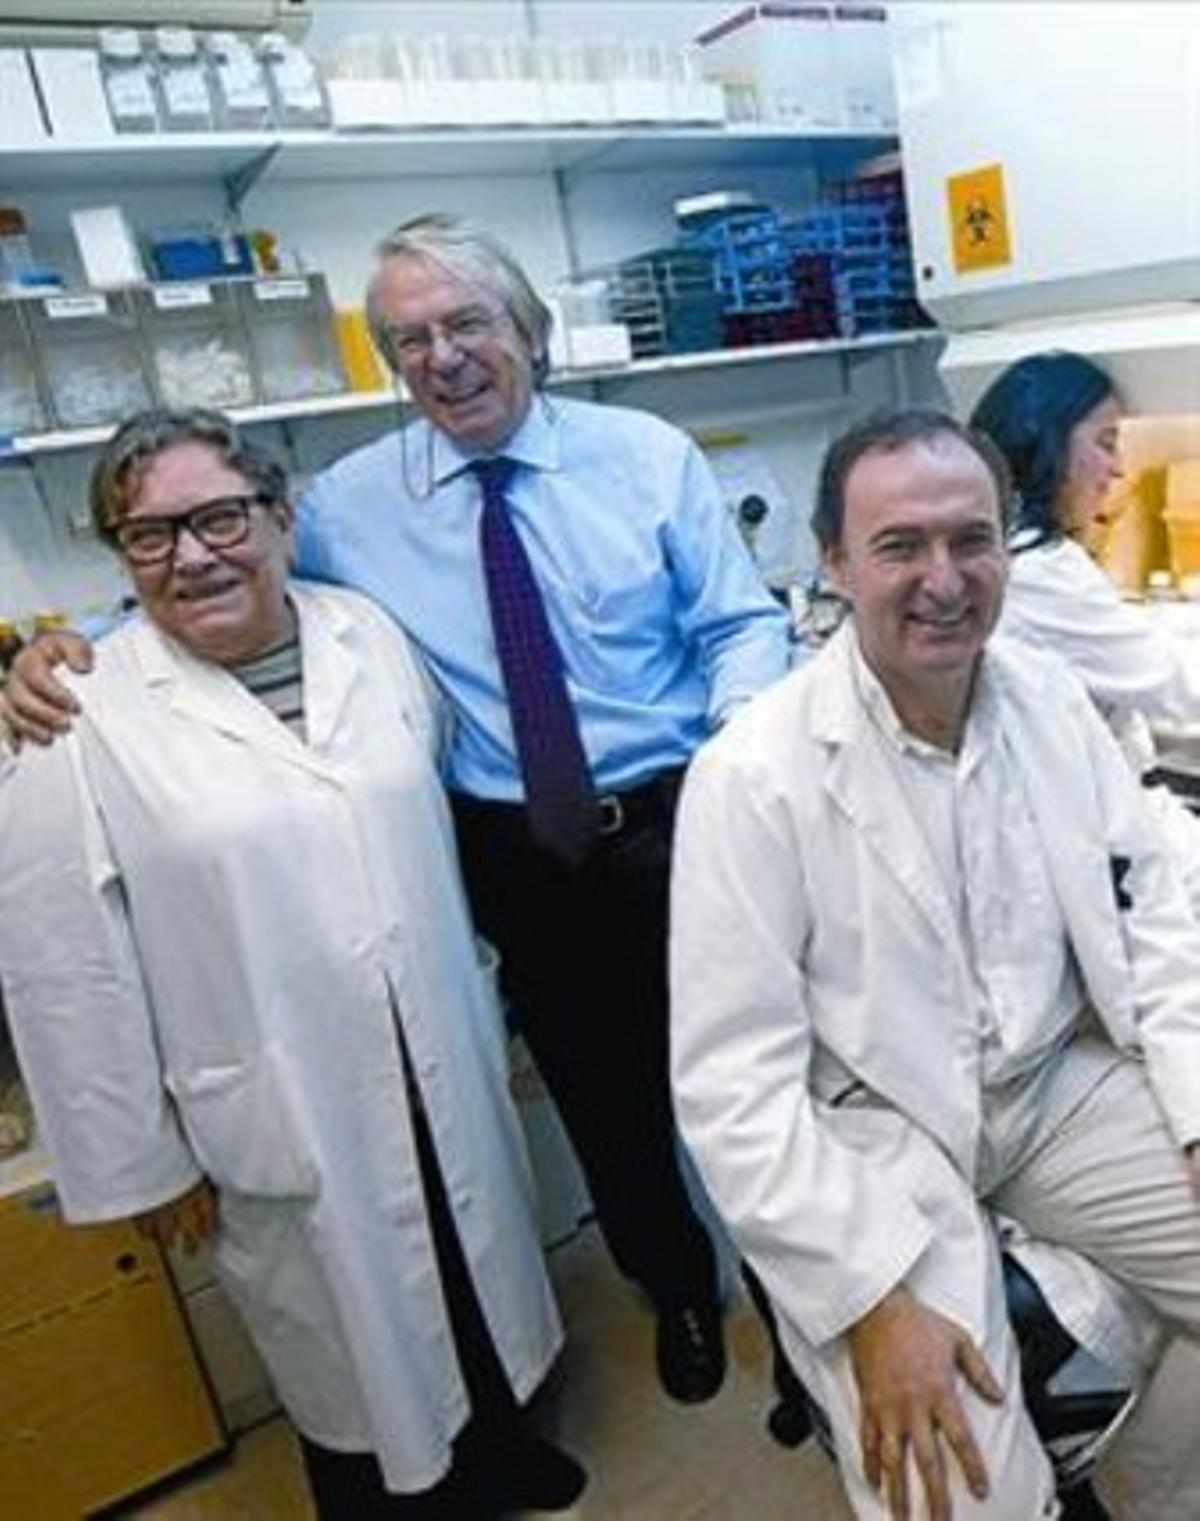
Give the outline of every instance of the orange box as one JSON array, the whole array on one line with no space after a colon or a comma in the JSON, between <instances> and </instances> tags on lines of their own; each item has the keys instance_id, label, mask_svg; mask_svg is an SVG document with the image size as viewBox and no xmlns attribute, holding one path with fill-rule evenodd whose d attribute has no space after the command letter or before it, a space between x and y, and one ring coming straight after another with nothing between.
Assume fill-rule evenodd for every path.
<instances>
[{"instance_id":1,"label":"orange box","mask_svg":"<svg viewBox=\"0 0 1200 1521\"><path fill-rule=\"evenodd\" d=\"M1177 585L1181 586L1186 578L1200 576L1200 504L1196 504L1199 510L1192 512L1164 512L1164 521L1166 526L1171 574Z\"/></svg>"}]
</instances>

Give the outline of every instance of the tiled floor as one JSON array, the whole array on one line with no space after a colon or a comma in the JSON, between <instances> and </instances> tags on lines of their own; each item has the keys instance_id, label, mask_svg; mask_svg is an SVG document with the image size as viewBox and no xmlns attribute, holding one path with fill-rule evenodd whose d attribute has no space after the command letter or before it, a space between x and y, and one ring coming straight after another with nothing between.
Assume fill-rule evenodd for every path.
<instances>
[{"instance_id":1,"label":"tiled floor","mask_svg":"<svg viewBox=\"0 0 1200 1521\"><path fill-rule=\"evenodd\" d=\"M652 1324L648 1314L612 1268L593 1228L551 1254L552 1269L571 1338L560 1372L544 1403L545 1424L588 1465L591 1481L584 1497L563 1521L843 1521L848 1517L830 1463L810 1444L792 1453L779 1447L766 1434L763 1422L771 1401L766 1348L753 1313L741 1303L732 1311L728 1328L731 1367L722 1393L706 1406L676 1406L660 1392L652 1368ZM295 1448L284 1422L274 1421L242 1437L231 1462L128 1514L139 1521L309 1521L311 1513Z\"/></svg>"},{"instance_id":2,"label":"tiled floor","mask_svg":"<svg viewBox=\"0 0 1200 1521\"><path fill-rule=\"evenodd\" d=\"M765 1433L763 1419L771 1403L766 1348L757 1320L744 1302L733 1308L728 1323L730 1370L719 1398L695 1408L675 1406L659 1391L651 1366L652 1325L648 1315L613 1269L593 1228L551 1254L551 1267L570 1334L568 1351L542 1411L547 1429L586 1462L592 1477L587 1492L563 1521L850 1521L832 1466L811 1442L793 1453L776 1446ZM1200 1521L1200 1453L1195 1438L1200 1399L1200 1348L1174 1348L1106 1476L1106 1492L1118 1521ZM277 1419L243 1436L231 1462L128 1514L131 1521L312 1521L295 1446L285 1424Z\"/></svg>"}]
</instances>

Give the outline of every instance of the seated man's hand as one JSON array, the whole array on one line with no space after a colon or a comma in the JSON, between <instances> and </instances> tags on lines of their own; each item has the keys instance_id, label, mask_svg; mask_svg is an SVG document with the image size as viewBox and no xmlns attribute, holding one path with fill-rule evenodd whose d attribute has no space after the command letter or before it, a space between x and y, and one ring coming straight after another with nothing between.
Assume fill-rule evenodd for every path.
<instances>
[{"instance_id":1,"label":"seated man's hand","mask_svg":"<svg viewBox=\"0 0 1200 1521\"><path fill-rule=\"evenodd\" d=\"M976 1346L962 1328L900 1287L892 1291L847 1333L860 1398L863 1463L868 1482L876 1489L885 1488L890 1513L898 1521L907 1521L913 1512L908 1487L908 1460L910 1452L926 1489L930 1521L949 1521L951 1514L944 1445L948 1446L960 1466L970 1492L981 1501L988 1493L987 1472L958 1395L960 1374L984 1398L999 1404L1004 1396Z\"/></svg>"},{"instance_id":2,"label":"seated man's hand","mask_svg":"<svg viewBox=\"0 0 1200 1521\"><path fill-rule=\"evenodd\" d=\"M53 675L54 667L64 663L73 671L82 674L92 669L92 646L82 635L66 630L41 634L17 655L0 698L0 719L16 747L26 740L45 746L70 729L72 716L79 711L79 704L71 693Z\"/></svg>"},{"instance_id":3,"label":"seated man's hand","mask_svg":"<svg viewBox=\"0 0 1200 1521\"><path fill-rule=\"evenodd\" d=\"M178 1243L187 1257L193 1255L216 1231L218 1220L218 1204L216 1191L205 1177L185 1193L136 1217L135 1223L143 1235L156 1238L164 1249L170 1249Z\"/></svg>"}]
</instances>

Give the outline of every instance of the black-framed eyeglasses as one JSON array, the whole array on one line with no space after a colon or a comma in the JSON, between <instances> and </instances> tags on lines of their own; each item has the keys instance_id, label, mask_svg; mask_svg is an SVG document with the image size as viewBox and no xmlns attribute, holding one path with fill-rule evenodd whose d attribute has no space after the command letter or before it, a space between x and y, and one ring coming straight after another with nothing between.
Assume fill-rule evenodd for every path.
<instances>
[{"instance_id":1,"label":"black-framed eyeglasses","mask_svg":"<svg viewBox=\"0 0 1200 1521\"><path fill-rule=\"evenodd\" d=\"M118 549L130 563L141 566L164 562L173 556L181 533L186 530L208 548L219 551L235 547L249 536L252 507L270 505L273 499L267 492L218 497L199 504L186 512L170 517L150 516L125 519L111 525L111 535Z\"/></svg>"}]
</instances>

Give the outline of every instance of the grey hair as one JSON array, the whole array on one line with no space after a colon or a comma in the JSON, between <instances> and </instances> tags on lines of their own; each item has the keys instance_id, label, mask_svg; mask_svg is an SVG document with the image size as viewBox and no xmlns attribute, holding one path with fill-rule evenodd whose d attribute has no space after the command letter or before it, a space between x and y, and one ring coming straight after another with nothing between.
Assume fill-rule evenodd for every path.
<instances>
[{"instance_id":1,"label":"grey hair","mask_svg":"<svg viewBox=\"0 0 1200 1521\"><path fill-rule=\"evenodd\" d=\"M498 238L473 222L443 213L429 213L399 224L375 248L376 265L366 291L366 316L371 338L393 371L397 368L390 350L388 330L377 304L379 282L383 267L394 257L422 258L438 265L465 283L484 288L499 301L529 353L535 386L542 386L549 371L549 337L554 318L516 258Z\"/></svg>"},{"instance_id":2,"label":"grey hair","mask_svg":"<svg viewBox=\"0 0 1200 1521\"><path fill-rule=\"evenodd\" d=\"M94 529L101 539L114 543L114 527L127 515L148 465L164 451L176 445L194 442L212 449L223 464L243 477L256 493L271 502L288 509L288 483L285 469L270 455L248 439L230 419L220 412L203 408L163 409L145 409L126 420L102 449L91 474L89 485L89 508Z\"/></svg>"}]
</instances>

